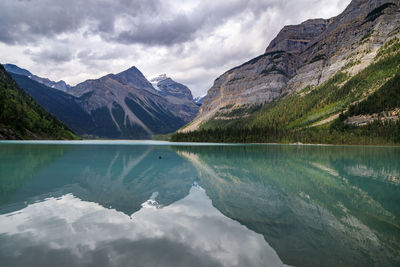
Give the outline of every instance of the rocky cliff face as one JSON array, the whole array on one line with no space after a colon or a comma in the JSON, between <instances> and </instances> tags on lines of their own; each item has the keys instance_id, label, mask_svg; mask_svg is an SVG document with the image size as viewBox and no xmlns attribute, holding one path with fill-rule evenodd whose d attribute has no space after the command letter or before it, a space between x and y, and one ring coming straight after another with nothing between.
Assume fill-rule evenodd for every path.
<instances>
[{"instance_id":1,"label":"rocky cliff face","mask_svg":"<svg viewBox=\"0 0 400 267\"><path fill-rule=\"evenodd\" d=\"M214 117L216 113L222 114L240 106L258 104L268 102L303 89L308 86L317 86L333 76L340 71L344 71L351 75L358 73L372 62L378 49L391 39L399 35L400 29L400 0L353 0L343 13L331 19L313 19L296 26L286 26L270 44L264 54L228 71L215 80L214 85L210 88L198 115L196 119L182 131L192 131L197 129L201 123Z\"/></svg>"},{"instance_id":2,"label":"rocky cliff face","mask_svg":"<svg viewBox=\"0 0 400 267\"><path fill-rule=\"evenodd\" d=\"M303 51L311 41L321 35L321 33L325 31L328 25L330 20L320 19L311 19L304 22L299 25L295 25L285 26L280 32L276 38L272 41L268 47L265 52L266 53L277 51L284 51L290 53L299 53Z\"/></svg>"}]
</instances>

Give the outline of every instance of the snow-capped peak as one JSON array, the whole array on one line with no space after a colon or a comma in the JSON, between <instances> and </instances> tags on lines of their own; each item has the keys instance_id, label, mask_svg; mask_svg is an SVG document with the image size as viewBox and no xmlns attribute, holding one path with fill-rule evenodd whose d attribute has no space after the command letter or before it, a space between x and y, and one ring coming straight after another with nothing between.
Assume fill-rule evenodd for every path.
<instances>
[{"instance_id":1,"label":"snow-capped peak","mask_svg":"<svg viewBox=\"0 0 400 267\"><path fill-rule=\"evenodd\" d=\"M193 99L195 103L199 104L200 105L201 105L203 101L207 94L204 95L196 97Z\"/></svg>"},{"instance_id":2,"label":"snow-capped peak","mask_svg":"<svg viewBox=\"0 0 400 267\"><path fill-rule=\"evenodd\" d=\"M162 81L168 79L167 75L166 74L162 74L150 80L151 83L157 83Z\"/></svg>"},{"instance_id":3,"label":"snow-capped peak","mask_svg":"<svg viewBox=\"0 0 400 267\"><path fill-rule=\"evenodd\" d=\"M167 75L166 74L162 74L154 78L150 79L150 82L156 90L160 91L162 90L158 87L158 83L167 79L168 79Z\"/></svg>"}]
</instances>

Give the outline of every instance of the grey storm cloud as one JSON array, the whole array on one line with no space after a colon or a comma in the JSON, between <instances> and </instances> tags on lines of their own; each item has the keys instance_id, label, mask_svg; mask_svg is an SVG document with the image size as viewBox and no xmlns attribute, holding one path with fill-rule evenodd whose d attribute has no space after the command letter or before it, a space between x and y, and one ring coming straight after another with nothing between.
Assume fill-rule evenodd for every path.
<instances>
[{"instance_id":1,"label":"grey storm cloud","mask_svg":"<svg viewBox=\"0 0 400 267\"><path fill-rule=\"evenodd\" d=\"M122 0L67 0L2 0L0 3L0 41L9 44L22 44L34 42L39 38L48 37L53 37L59 34L74 32L85 26L89 26L89 31L94 32L103 32L112 33L114 30L114 25L117 18L125 14L134 17L143 14L151 15L157 12L157 0L136 1Z\"/></svg>"},{"instance_id":2,"label":"grey storm cloud","mask_svg":"<svg viewBox=\"0 0 400 267\"><path fill-rule=\"evenodd\" d=\"M70 48L66 46L55 45L50 49L44 49L39 52L33 52L29 49L24 50L24 54L29 56L37 63L56 63L58 64L70 61L73 57L73 54Z\"/></svg>"},{"instance_id":3,"label":"grey storm cloud","mask_svg":"<svg viewBox=\"0 0 400 267\"><path fill-rule=\"evenodd\" d=\"M136 1L124 0L68 0L1 0L0 5L0 41L7 44L25 44L34 43L42 38L51 38L60 34L75 32L81 29L85 29L85 34L97 34L105 40L125 44L170 45L189 41L196 37L196 33L214 28L231 17L236 15L246 9L251 9L255 15L267 6L279 4L279 1L271 0L258 1L250 0L212 1L207 0L199 2L196 8L187 13L174 10L165 1L157 0ZM122 29L117 28L122 22Z\"/></svg>"}]
</instances>

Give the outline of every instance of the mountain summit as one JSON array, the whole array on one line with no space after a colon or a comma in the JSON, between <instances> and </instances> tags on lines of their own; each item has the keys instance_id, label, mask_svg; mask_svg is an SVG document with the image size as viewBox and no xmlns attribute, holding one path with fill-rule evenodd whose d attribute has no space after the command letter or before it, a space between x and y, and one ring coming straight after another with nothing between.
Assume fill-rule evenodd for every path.
<instances>
[{"instance_id":1,"label":"mountain summit","mask_svg":"<svg viewBox=\"0 0 400 267\"><path fill-rule=\"evenodd\" d=\"M192 93L188 87L182 84L175 81L171 78L169 77L165 74L162 74L158 76L150 80L150 81L155 89L159 91L162 95L166 97L171 96L181 99L185 99L193 102L193 98ZM196 112L197 114L197 111L193 111Z\"/></svg>"}]
</instances>

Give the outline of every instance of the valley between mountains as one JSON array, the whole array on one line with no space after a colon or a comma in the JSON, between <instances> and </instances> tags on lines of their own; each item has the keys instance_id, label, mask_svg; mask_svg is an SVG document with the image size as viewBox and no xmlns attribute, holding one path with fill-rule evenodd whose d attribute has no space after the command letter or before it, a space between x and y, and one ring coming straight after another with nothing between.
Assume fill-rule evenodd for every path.
<instances>
[{"instance_id":1,"label":"valley between mountains","mask_svg":"<svg viewBox=\"0 0 400 267\"><path fill-rule=\"evenodd\" d=\"M148 81L138 68L133 67L117 74L109 74L101 78L85 81L73 87L63 81L55 82L35 75L26 70L11 64L3 65L12 79L44 109L60 120L61 124L83 138L104 138L149 139L156 135L174 134L168 136L173 141L218 142L238 142L251 143L255 142L357 144L400 144L400 0L353 0L340 15L327 19L310 19L298 25L285 26L262 54L226 72L217 78L205 97L194 99L189 88L164 75ZM16 138L31 138L28 134L18 134ZM3 74L5 81L11 82L8 74ZM55 138L67 138L58 134Z\"/></svg>"}]
</instances>

